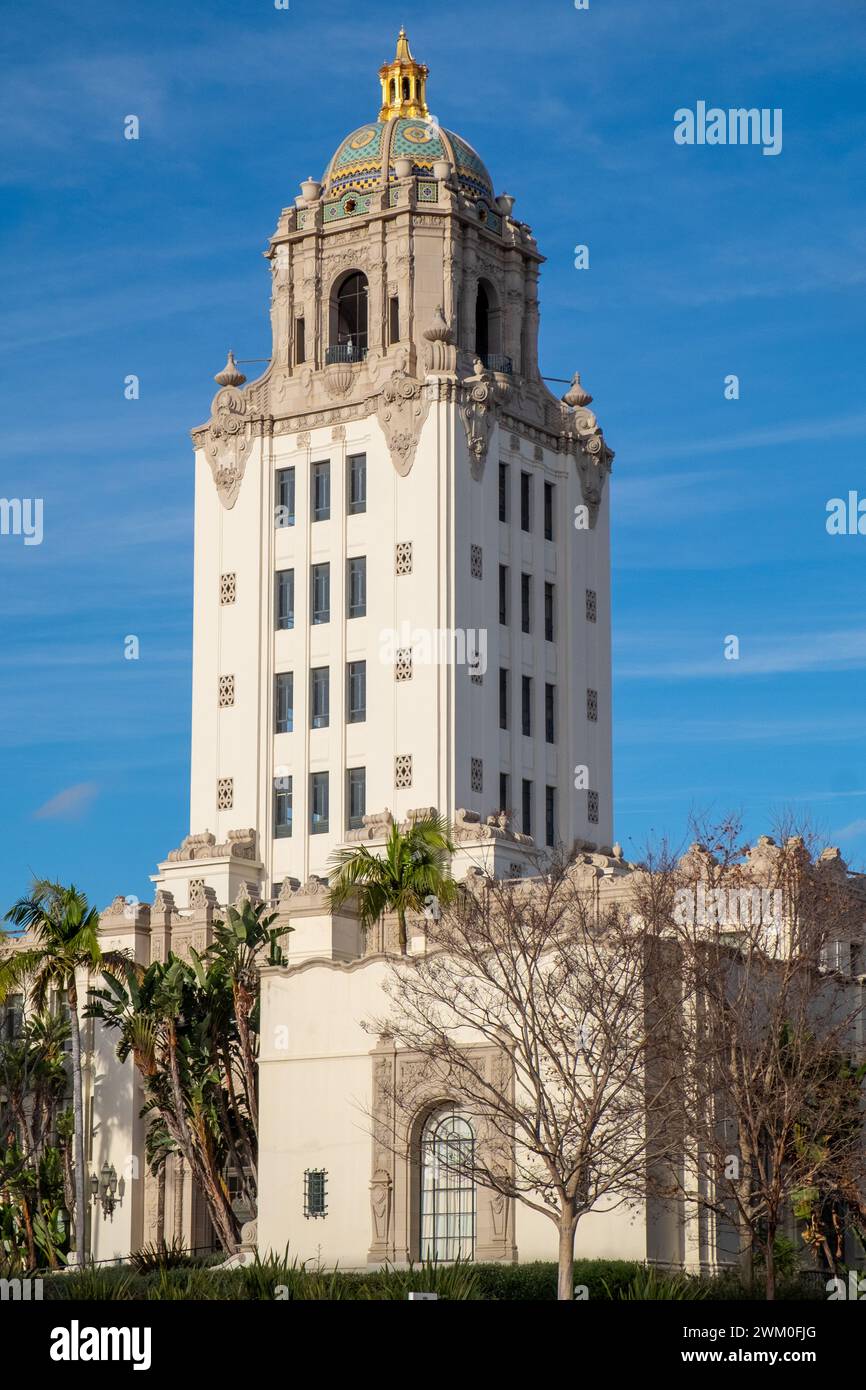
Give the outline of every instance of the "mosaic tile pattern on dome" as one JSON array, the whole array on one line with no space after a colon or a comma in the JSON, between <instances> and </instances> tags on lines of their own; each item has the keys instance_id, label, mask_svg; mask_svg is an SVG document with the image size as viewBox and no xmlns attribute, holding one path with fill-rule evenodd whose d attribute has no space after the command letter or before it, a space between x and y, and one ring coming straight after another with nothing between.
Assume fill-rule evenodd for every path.
<instances>
[{"instance_id":1,"label":"mosaic tile pattern on dome","mask_svg":"<svg viewBox=\"0 0 866 1390\"><path fill-rule=\"evenodd\" d=\"M349 135L338 150L331 163L329 190L335 194L351 188L359 189L375 187L380 181L384 127L377 121L360 128Z\"/></svg>"}]
</instances>

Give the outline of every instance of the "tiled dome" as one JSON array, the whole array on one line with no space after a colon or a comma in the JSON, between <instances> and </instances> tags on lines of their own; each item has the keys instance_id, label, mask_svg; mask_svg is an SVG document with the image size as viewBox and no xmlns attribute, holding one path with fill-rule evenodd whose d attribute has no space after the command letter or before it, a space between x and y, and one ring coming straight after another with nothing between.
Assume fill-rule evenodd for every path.
<instances>
[{"instance_id":1,"label":"tiled dome","mask_svg":"<svg viewBox=\"0 0 866 1390\"><path fill-rule=\"evenodd\" d=\"M412 159L414 175L432 176L434 161L448 160L454 167L460 187L468 196L494 202L494 191L491 177L479 156L465 140L428 119L399 117L387 121L375 120L355 130L341 143L326 169L323 179L325 197L337 197L350 189L368 191L380 185L386 167L388 181L396 180L395 161L401 158Z\"/></svg>"}]
</instances>

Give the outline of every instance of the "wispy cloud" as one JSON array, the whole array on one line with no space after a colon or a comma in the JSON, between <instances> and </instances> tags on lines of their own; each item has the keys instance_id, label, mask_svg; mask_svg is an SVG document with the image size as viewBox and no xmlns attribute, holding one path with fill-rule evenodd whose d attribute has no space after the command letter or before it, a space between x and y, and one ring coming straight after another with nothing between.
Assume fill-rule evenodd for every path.
<instances>
[{"instance_id":1,"label":"wispy cloud","mask_svg":"<svg viewBox=\"0 0 866 1390\"><path fill-rule=\"evenodd\" d=\"M866 835L866 818L861 818L855 820L840 828L833 831L833 838L840 840L846 840L855 839L860 837Z\"/></svg>"},{"instance_id":2,"label":"wispy cloud","mask_svg":"<svg viewBox=\"0 0 866 1390\"><path fill-rule=\"evenodd\" d=\"M836 631L810 631L786 634L752 634L740 630L740 659L725 659L723 642L726 635L719 632L712 655L632 658L633 645L624 633L616 645L628 655L614 666L617 677L627 679L727 679L820 671L861 669L866 667L866 628ZM668 653L677 645L677 639L665 632L654 639L656 651L661 644ZM696 640L683 634L680 644L683 649ZM706 636L700 644L706 646Z\"/></svg>"},{"instance_id":3,"label":"wispy cloud","mask_svg":"<svg viewBox=\"0 0 866 1390\"><path fill-rule=\"evenodd\" d=\"M99 792L97 786L91 782L84 782L72 786L61 791L51 798L33 813L33 820L64 820L68 821L81 819Z\"/></svg>"}]
</instances>

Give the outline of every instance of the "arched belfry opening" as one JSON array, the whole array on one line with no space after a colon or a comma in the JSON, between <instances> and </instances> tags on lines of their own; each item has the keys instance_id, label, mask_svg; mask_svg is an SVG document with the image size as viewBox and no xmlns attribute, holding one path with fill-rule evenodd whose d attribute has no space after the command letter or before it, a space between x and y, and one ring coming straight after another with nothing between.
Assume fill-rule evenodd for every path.
<instances>
[{"instance_id":1,"label":"arched belfry opening","mask_svg":"<svg viewBox=\"0 0 866 1390\"><path fill-rule=\"evenodd\" d=\"M329 344L327 351L327 363L359 361L366 356L368 347L369 291L367 278L361 271L351 271L335 283L330 303Z\"/></svg>"},{"instance_id":2,"label":"arched belfry opening","mask_svg":"<svg viewBox=\"0 0 866 1390\"><path fill-rule=\"evenodd\" d=\"M493 364L491 359L498 358L502 353L501 336L501 312L494 287L487 281L480 280L477 288L475 318L475 352L489 368Z\"/></svg>"}]
</instances>

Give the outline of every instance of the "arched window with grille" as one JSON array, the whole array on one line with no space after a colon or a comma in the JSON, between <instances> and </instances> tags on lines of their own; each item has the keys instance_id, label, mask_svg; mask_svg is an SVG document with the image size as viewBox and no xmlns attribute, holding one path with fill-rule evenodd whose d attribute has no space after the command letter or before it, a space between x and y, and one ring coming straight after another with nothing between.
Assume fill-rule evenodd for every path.
<instances>
[{"instance_id":1,"label":"arched window with grille","mask_svg":"<svg viewBox=\"0 0 866 1390\"><path fill-rule=\"evenodd\" d=\"M368 345L368 279L361 271L352 271L335 285L331 301L329 344L327 351L327 363L359 361L366 357Z\"/></svg>"},{"instance_id":2,"label":"arched window with grille","mask_svg":"<svg viewBox=\"0 0 866 1390\"><path fill-rule=\"evenodd\" d=\"M420 1253L422 1260L443 1261L474 1258L476 1217L476 1189L472 1170L475 1146L475 1135L470 1120L451 1105L434 1110L428 1117L420 1134Z\"/></svg>"}]
</instances>

